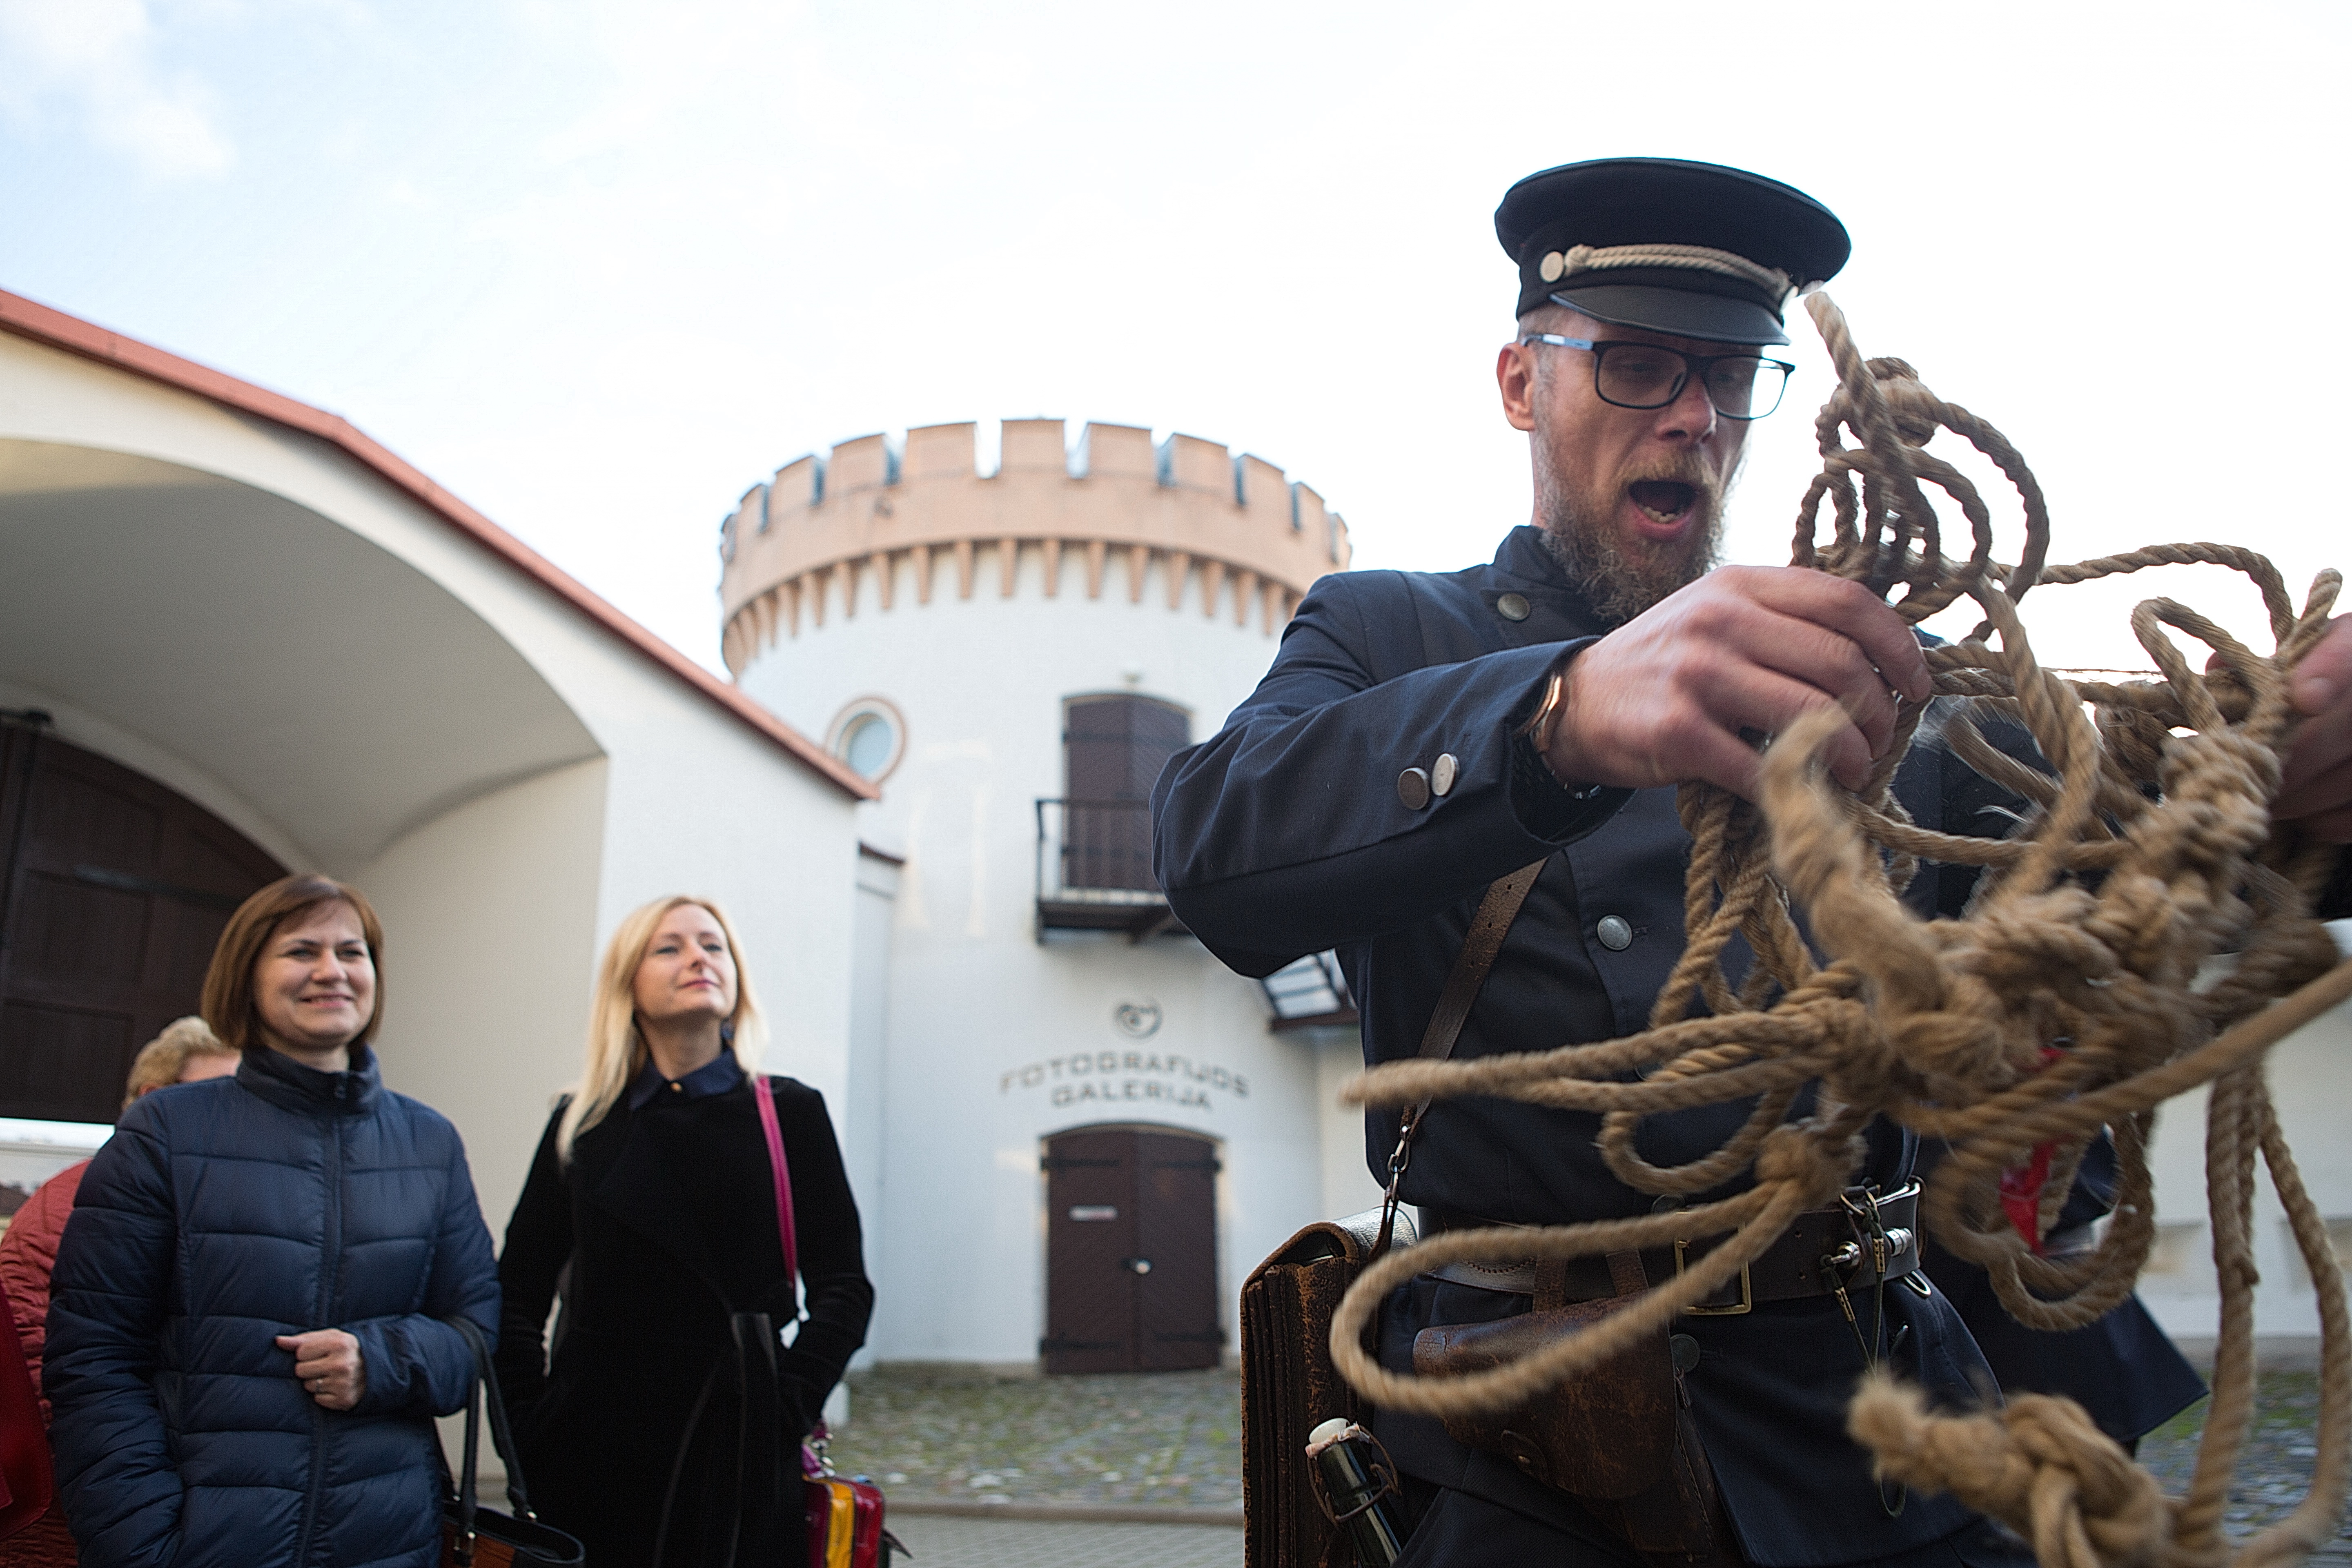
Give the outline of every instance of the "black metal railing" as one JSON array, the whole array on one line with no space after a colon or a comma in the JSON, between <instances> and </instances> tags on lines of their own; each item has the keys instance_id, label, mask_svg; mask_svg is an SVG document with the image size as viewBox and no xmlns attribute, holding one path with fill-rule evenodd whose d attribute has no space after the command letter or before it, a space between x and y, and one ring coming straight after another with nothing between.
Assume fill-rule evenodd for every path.
<instances>
[{"instance_id":1,"label":"black metal railing","mask_svg":"<svg viewBox=\"0 0 2352 1568\"><path fill-rule=\"evenodd\" d=\"M1176 928L1152 871L1150 812L1148 801L1130 799L1092 800L1042 797L1036 801L1037 837L1036 865L1038 920L1042 928L1119 929L1139 935Z\"/></svg>"}]
</instances>

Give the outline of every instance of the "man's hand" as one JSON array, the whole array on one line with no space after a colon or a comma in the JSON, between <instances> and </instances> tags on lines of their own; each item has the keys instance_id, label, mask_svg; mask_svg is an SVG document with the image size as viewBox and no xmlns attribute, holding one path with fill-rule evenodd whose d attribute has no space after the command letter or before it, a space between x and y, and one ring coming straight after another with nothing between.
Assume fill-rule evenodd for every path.
<instances>
[{"instance_id":1,"label":"man's hand","mask_svg":"<svg viewBox=\"0 0 2352 1568\"><path fill-rule=\"evenodd\" d=\"M1841 707L1849 721L1826 751L1832 773L1850 788L1860 786L1892 739L1898 710L1895 694L1915 703L1927 700L1933 684L1915 634L1886 605L1859 584L1801 568L1724 567L1709 573L1575 656L1568 668L1562 709L1549 737L1546 760L1560 780L1637 788L1701 779L1754 799L1761 758L1743 732L1770 736L1812 709ZM2352 658L2340 685L2352 688Z\"/></svg>"},{"instance_id":2,"label":"man's hand","mask_svg":"<svg viewBox=\"0 0 2352 1568\"><path fill-rule=\"evenodd\" d=\"M357 1339L344 1330L326 1329L276 1337L277 1347L295 1353L295 1376L323 1408L341 1411L353 1408L365 1391L365 1375Z\"/></svg>"},{"instance_id":3,"label":"man's hand","mask_svg":"<svg viewBox=\"0 0 2352 1568\"><path fill-rule=\"evenodd\" d=\"M2292 731L2281 790L2273 808L2275 819L2294 822L2307 834L2327 843L2352 842L2352 616L2336 617L2320 643L2295 667L2290 694L2294 710L2304 719Z\"/></svg>"}]
</instances>

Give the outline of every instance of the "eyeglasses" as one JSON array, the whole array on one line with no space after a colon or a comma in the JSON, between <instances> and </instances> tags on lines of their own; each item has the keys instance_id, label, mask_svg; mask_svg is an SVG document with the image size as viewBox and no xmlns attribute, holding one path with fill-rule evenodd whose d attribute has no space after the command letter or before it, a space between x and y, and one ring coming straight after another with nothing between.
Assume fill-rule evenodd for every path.
<instances>
[{"instance_id":1,"label":"eyeglasses","mask_svg":"<svg viewBox=\"0 0 2352 1568\"><path fill-rule=\"evenodd\" d=\"M1605 403L1631 409L1655 409L1674 404L1696 374L1717 411L1727 418L1744 421L1763 417L1777 409L1794 365L1752 353L1700 357L1653 344L1618 341L1596 341L1531 332L1518 341L1587 351L1594 356L1595 391Z\"/></svg>"}]
</instances>

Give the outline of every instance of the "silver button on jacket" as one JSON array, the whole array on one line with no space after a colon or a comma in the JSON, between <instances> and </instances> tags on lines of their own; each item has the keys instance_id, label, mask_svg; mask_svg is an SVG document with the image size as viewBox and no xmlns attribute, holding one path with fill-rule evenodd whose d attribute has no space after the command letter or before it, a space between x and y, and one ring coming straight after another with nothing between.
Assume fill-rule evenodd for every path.
<instances>
[{"instance_id":1,"label":"silver button on jacket","mask_svg":"<svg viewBox=\"0 0 2352 1568\"><path fill-rule=\"evenodd\" d=\"M1596 933L1602 945L1613 952L1623 951L1631 945L1633 938L1633 931L1629 921L1620 915L1612 914L1602 917L1597 923Z\"/></svg>"}]
</instances>

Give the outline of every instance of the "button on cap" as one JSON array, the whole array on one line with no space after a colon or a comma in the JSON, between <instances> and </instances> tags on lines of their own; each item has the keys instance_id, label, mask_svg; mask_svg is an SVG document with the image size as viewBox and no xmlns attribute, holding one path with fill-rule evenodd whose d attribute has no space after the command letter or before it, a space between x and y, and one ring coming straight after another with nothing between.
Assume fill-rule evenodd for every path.
<instances>
[{"instance_id":1,"label":"button on cap","mask_svg":"<svg viewBox=\"0 0 2352 1568\"><path fill-rule=\"evenodd\" d=\"M1633 938L1633 931L1629 922L1621 916L1612 914L1601 918L1597 923L1596 933L1602 945L1612 951L1622 951L1629 947Z\"/></svg>"},{"instance_id":2,"label":"button on cap","mask_svg":"<svg viewBox=\"0 0 2352 1568\"><path fill-rule=\"evenodd\" d=\"M1399 799L1408 809L1416 811L1424 808L1432 798L1430 775L1423 770L1414 767L1404 770L1398 775L1396 787Z\"/></svg>"},{"instance_id":3,"label":"button on cap","mask_svg":"<svg viewBox=\"0 0 2352 1568\"><path fill-rule=\"evenodd\" d=\"M1455 783L1459 770L1458 759L1451 753L1443 753L1436 761L1432 771L1430 786L1433 794L1441 797L1448 794Z\"/></svg>"},{"instance_id":4,"label":"button on cap","mask_svg":"<svg viewBox=\"0 0 2352 1568\"><path fill-rule=\"evenodd\" d=\"M1515 592L1507 592L1499 595L1496 603L1496 612L1508 621L1520 622L1527 619L1530 612L1529 603L1526 597Z\"/></svg>"}]
</instances>

